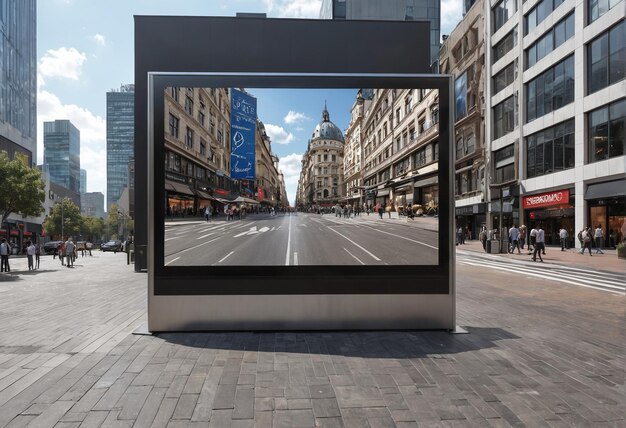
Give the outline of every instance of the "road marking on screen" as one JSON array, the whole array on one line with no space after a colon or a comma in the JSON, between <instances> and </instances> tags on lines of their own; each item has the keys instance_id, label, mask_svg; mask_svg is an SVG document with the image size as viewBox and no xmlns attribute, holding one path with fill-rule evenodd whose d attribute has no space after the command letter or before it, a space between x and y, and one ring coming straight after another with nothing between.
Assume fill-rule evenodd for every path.
<instances>
[{"instance_id":1,"label":"road marking on screen","mask_svg":"<svg viewBox=\"0 0 626 428\"><path fill-rule=\"evenodd\" d=\"M202 243L177 252L177 253L181 254L185 252L190 251L195 249L213 242L221 238L222 237L217 237L213 239Z\"/></svg>"},{"instance_id":2,"label":"road marking on screen","mask_svg":"<svg viewBox=\"0 0 626 428\"><path fill-rule=\"evenodd\" d=\"M406 240L425 246L433 249L438 250L438 247L427 244L423 242L419 241L399 235L380 230L374 228L369 226L365 226L365 227L378 232L397 237Z\"/></svg>"},{"instance_id":3,"label":"road marking on screen","mask_svg":"<svg viewBox=\"0 0 626 428\"><path fill-rule=\"evenodd\" d=\"M216 232L213 232L205 235L199 236L201 237L195 238L198 240L203 239L214 234Z\"/></svg>"},{"instance_id":4,"label":"road marking on screen","mask_svg":"<svg viewBox=\"0 0 626 428\"><path fill-rule=\"evenodd\" d=\"M178 236L176 237L167 238L163 241L167 242L167 241L181 238L181 236Z\"/></svg>"},{"instance_id":5,"label":"road marking on screen","mask_svg":"<svg viewBox=\"0 0 626 428\"><path fill-rule=\"evenodd\" d=\"M291 217L289 217L288 236L288 242L286 256L285 265L289 265L290 248L291 238Z\"/></svg>"},{"instance_id":6,"label":"road marking on screen","mask_svg":"<svg viewBox=\"0 0 626 428\"><path fill-rule=\"evenodd\" d=\"M364 265L365 263L363 262L358 258L354 255L348 250L344 247L344 250L351 256L361 264Z\"/></svg>"},{"instance_id":7,"label":"road marking on screen","mask_svg":"<svg viewBox=\"0 0 626 428\"><path fill-rule=\"evenodd\" d=\"M293 253L294 265L298 265L298 253L296 252Z\"/></svg>"},{"instance_id":8,"label":"road marking on screen","mask_svg":"<svg viewBox=\"0 0 626 428\"><path fill-rule=\"evenodd\" d=\"M328 227L328 229L336 233L344 238L365 252L377 261L382 261L378 257L373 254L366 249L355 242L349 238L330 227Z\"/></svg>"},{"instance_id":9,"label":"road marking on screen","mask_svg":"<svg viewBox=\"0 0 626 428\"><path fill-rule=\"evenodd\" d=\"M166 265L163 266L166 266L170 264L171 263L172 263L177 260L181 258L179 257L175 257L177 258L173 259L170 261L164 264Z\"/></svg>"},{"instance_id":10,"label":"road marking on screen","mask_svg":"<svg viewBox=\"0 0 626 428\"><path fill-rule=\"evenodd\" d=\"M218 263L222 263L225 260L231 255L235 252L233 251L232 251L224 257L220 260L219 259Z\"/></svg>"}]
</instances>

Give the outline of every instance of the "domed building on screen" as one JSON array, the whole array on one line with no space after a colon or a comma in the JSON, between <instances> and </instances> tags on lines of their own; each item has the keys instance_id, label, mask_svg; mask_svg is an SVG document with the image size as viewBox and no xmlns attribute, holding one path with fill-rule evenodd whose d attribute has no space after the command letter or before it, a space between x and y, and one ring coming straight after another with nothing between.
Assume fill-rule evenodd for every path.
<instances>
[{"instance_id":1,"label":"domed building on screen","mask_svg":"<svg viewBox=\"0 0 626 428\"><path fill-rule=\"evenodd\" d=\"M302 208L329 208L338 204L343 195L343 174L344 136L340 129L331 121L329 113L325 104L322 114L322 119L315 128L302 159L302 165L296 198L296 205Z\"/></svg>"}]
</instances>

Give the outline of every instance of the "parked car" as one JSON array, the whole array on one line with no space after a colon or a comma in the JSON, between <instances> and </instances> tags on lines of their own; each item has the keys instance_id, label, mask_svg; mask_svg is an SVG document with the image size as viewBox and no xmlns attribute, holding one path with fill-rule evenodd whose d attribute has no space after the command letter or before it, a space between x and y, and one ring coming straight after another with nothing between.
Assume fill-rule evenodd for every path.
<instances>
[{"instance_id":1,"label":"parked car","mask_svg":"<svg viewBox=\"0 0 626 428\"><path fill-rule=\"evenodd\" d=\"M111 240L101 245L101 251L115 251L113 252L121 251L122 243L120 240Z\"/></svg>"},{"instance_id":2,"label":"parked car","mask_svg":"<svg viewBox=\"0 0 626 428\"><path fill-rule=\"evenodd\" d=\"M43 248L44 254L57 254L57 249L59 245L62 241L49 241L43 245Z\"/></svg>"}]
</instances>

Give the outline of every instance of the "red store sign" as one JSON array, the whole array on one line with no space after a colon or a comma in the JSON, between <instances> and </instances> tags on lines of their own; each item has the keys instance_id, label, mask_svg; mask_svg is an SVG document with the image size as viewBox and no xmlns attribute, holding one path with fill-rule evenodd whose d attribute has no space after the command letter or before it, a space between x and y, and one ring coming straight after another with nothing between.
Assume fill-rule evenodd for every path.
<instances>
[{"instance_id":1,"label":"red store sign","mask_svg":"<svg viewBox=\"0 0 626 428\"><path fill-rule=\"evenodd\" d=\"M537 195L527 196L523 197L523 209L531 209L543 207L562 205L569 204L569 190L561 190Z\"/></svg>"}]
</instances>

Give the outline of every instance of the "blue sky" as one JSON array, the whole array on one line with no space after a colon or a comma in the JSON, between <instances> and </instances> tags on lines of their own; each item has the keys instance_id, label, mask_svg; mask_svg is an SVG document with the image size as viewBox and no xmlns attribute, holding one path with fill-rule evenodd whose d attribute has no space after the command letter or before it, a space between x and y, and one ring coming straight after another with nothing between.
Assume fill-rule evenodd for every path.
<instances>
[{"instance_id":1,"label":"blue sky","mask_svg":"<svg viewBox=\"0 0 626 428\"><path fill-rule=\"evenodd\" d=\"M265 13L270 17L317 18L322 0L46 0L37 0L38 81L38 164L43 160L43 122L58 119L69 119L81 130L81 168L87 169L87 191L106 193L106 92L127 83L133 83L134 76L133 15L168 15L233 16L238 12L252 12ZM300 96L288 95L280 96L263 112L259 106L259 117L265 124L275 125L269 129L273 134L273 150L281 159L281 166L286 177L289 200L293 203L300 157L305 150L307 140L321 116L324 99L328 99L331 120L344 130L349 120L349 110L342 114L335 109L333 98L344 99L337 105L345 105L347 97L320 93L305 99ZM441 0L442 34L448 34L461 18L461 0ZM260 103L269 103L260 91Z\"/></svg>"}]
</instances>

